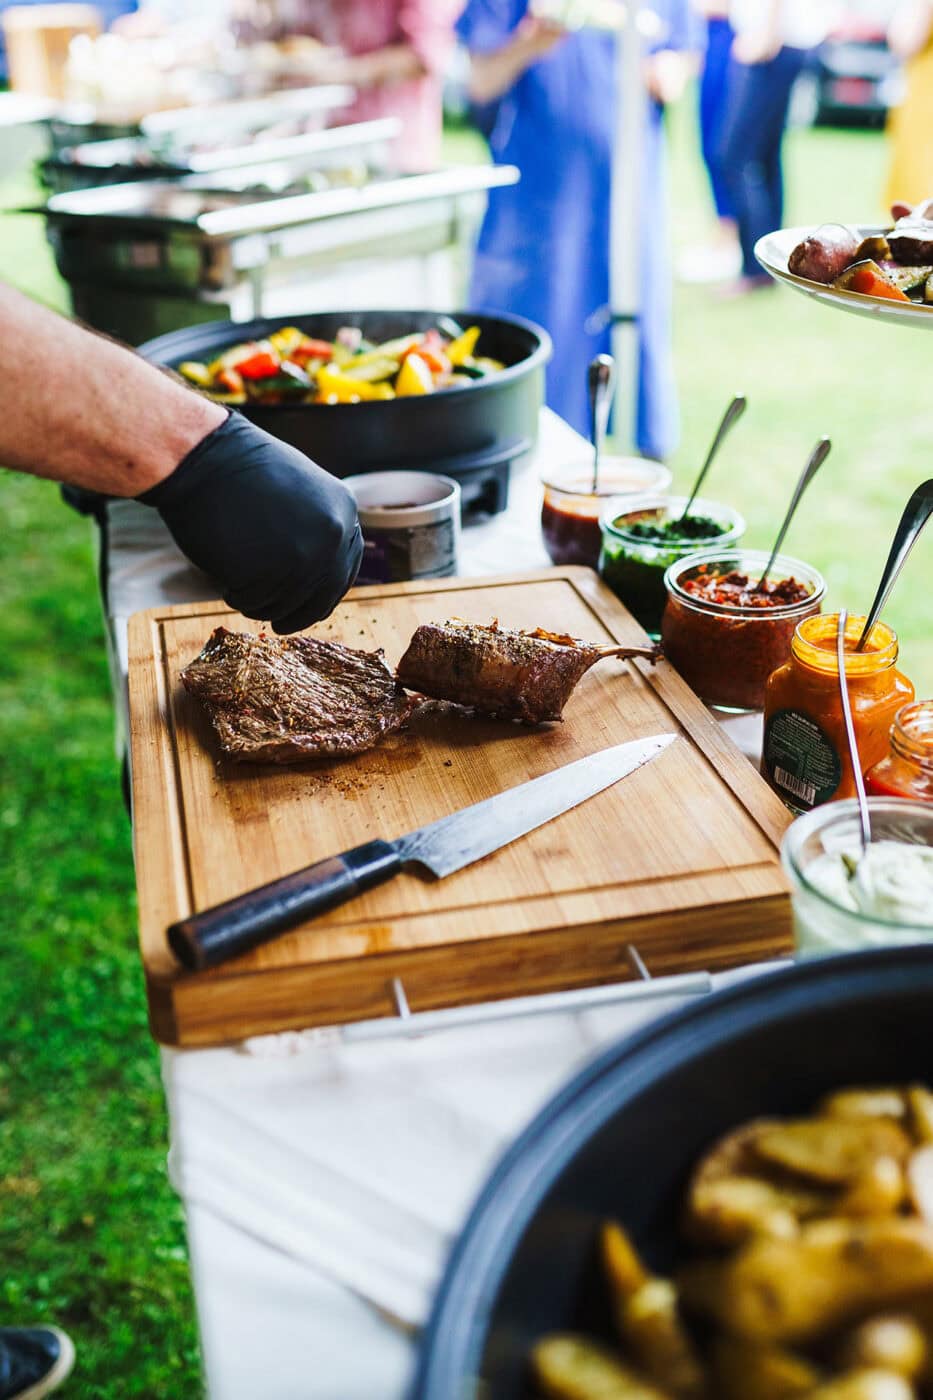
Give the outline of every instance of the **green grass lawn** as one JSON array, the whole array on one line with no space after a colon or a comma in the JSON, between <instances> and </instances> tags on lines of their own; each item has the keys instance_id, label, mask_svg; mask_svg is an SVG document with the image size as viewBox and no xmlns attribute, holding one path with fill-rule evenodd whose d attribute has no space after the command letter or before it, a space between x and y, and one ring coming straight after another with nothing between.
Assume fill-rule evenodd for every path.
<instances>
[{"instance_id":1,"label":"green grass lawn","mask_svg":"<svg viewBox=\"0 0 933 1400\"><path fill-rule=\"evenodd\" d=\"M111 718L89 526L62 506L51 485L0 474L0 904L8 920L0 946L0 1309L4 1321L55 1319L75 1334L80 1366L69 1393L86 1397L187 1397L201 1389L180 1212L164 1178L166 1128L155 1049L148 1036L137 954L130 842L111 745ZM794 526L787 548L827 573L832 603L862 610L870 601L897 517L911 489L930 472L925 451L930 433L930 348L917 334L838 316L780 289L727 305L705 289L677 289L676 341L685 437L676 461L678 486L686 484L731 393L741 389L752 405L710 481L710 494L733 502L749 519L748 543L766 546L808 450L819 433L830 433L836 446ZM883 179L884 143L875 135L806 132L791 137L788 174L790 219L802 222L872 216ZM933 694L933 630L930 626L931 535L914 557L887 614L902 638L902 662L922 694ZM0 217L0 274L54 305L66 305L37 220ZM673 125L676 237L681 245L705 233L706 194L685 109ZM0 189L0 208L23 200L28 189Z\"/></svg>"}]
</instances>

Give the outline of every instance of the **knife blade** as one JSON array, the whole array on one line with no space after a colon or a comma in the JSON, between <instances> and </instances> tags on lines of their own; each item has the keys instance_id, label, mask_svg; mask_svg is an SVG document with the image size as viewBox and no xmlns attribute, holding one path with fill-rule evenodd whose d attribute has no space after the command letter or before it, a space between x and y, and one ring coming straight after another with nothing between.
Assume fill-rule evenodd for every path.
<instances>
[{"instance_id":1,"label":"knife blade","mask_svg":"<svg viewBox=\"0 0 933 1400\"><path fill-rule=\"evenodd\" d=\"M171 925L167 931L170 947L184 967L194 970L211 967L258 946L295 925L324 912L389 879L406 867L418 866L440 879L486 856L575 807L657 757L677 736L669 732L607 748L456 812L391 841L375 840L310 866Z\"/></svg>"}]
</instances>

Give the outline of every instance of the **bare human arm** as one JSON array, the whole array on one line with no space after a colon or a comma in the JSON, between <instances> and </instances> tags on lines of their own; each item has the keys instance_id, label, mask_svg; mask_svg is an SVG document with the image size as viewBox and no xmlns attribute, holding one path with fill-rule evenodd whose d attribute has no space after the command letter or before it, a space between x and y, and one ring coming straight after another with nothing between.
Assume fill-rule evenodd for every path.
<instances>
[{"instance_id":1,"label":"bare human arm","mask_svg":"<svg viewBox=\"0 0 933 1400\"><path fill-rule=\"evenodd\" d=\"M547 54L565 37L567 32L562 26L532 17L526 17L505 44L490 53L471 53L469 88L471 100L481 105L497 100L507 92L529 67Z\"/></svg>"},{"instance_id":2,"label":"bare human arm","mask_svg":"<svg viewBox=\"0 0 933 1400\"><path fill-rule=\"evenodd\" d=\"M191 449L224 421L226 410L191 392L123 347L85 330L33 302L10 287L0 283L0 384L3 388L0 418L0 463L18 470L117 496L137 496L166 478Z\"/></svg>"},{"instance_id":3,"label":"bare human arm","mask_svg":"<svg viewBox=\"0 0 933 1400\"><path fill-rule=\"evenodd\" d=\"M382 86L390 86L422 77L427 74L428 68L422 57L412 45L405 43L397 43L366 54L348 55L338 64L336 81L345 82L355 87L366 89Z\"/></svg>"},{"instance_id":4,"label":"bare human arm","mask_svg":"<svg viewBox=\"0 0 933 1400\"><path fill-rule=\"evenodd\" d=\"M228 604L250 617L270 621L277 632L297 631L328 615L354 581L363 550L354 498L342 483L291 447L183 386L126 349L37 306L14 290L0 283L0 463L23 472L119 497L137 497L158 511L183 554L216 582Z\"/></svg>"}]
</instances>

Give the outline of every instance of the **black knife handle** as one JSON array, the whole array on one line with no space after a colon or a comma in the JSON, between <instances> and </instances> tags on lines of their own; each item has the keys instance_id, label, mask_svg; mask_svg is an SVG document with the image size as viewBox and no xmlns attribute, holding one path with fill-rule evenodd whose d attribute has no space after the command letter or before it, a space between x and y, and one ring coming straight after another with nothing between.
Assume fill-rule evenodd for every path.
<instances>
[{"instance_id":1,"label":"black knife handle","mask_svg":"<svg viewBox=\"0 0 933 1400\"><path fill-rule=\"evenodd\" d=\"M194 970L206 969L258 946L291 927L341 904L350 898L387 880L399 872L403 864L394 846L378 839L319 862L170 926L166 932L171 948L184 967Z\"/></svg>"}]
</instances>

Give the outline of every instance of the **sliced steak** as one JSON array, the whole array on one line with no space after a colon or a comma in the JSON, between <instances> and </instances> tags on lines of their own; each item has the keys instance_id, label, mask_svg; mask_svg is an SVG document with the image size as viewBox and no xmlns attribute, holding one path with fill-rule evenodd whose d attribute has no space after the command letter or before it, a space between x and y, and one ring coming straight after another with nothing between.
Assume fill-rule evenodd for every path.
<instances>
[{"instance_id":1,"label":"sliced steak","mask_svg":"<svg viewBox=\"0 0 933 1400\"><path fill-rule=\"evenodd\" d=\"M582 675L603 655L605 649L541 631L526 633L455 620L419 626L398 666L397 677L406 688L503 718L518 719L530 724L560 719L565 704Z\"/></svg>"},{"instance_id":2,"label":"sliced steak","mask_svg":"<svg viewBox=\"0 0 933 1400\"><path fill-rule=\"evenodd\" d=\"M198 656L180 673L184 685L206 708L224 751L237 760L286 764L332 755L354 754L373 747L382 736L402 726L418 703L399 686L383 661L381 652L365 652L303 636L285 638L241 633L217 627Z\"/></svg>"}]
</instances>

